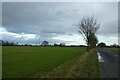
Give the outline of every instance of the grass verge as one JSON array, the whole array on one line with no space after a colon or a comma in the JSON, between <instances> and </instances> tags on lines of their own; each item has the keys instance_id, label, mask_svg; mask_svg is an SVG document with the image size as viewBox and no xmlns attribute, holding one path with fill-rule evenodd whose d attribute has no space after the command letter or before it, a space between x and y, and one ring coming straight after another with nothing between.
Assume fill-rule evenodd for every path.
<instances>
[{"instance_id":1,"label":"grass verge","mask_svg":"<svg viewBox=\"0 0 120 80\"><path fill-rule=\"evenodd\" d=\"M96 52L96 50L94 49L86 53L82 56L80 56L80 58L76 61L75 65L71 66L73 67L68 71L68 73L66 77L75 78L99 78L100 77L99 74L100 76L99 71L99 67L98 60Z\"/></svg>"}]
</instances>

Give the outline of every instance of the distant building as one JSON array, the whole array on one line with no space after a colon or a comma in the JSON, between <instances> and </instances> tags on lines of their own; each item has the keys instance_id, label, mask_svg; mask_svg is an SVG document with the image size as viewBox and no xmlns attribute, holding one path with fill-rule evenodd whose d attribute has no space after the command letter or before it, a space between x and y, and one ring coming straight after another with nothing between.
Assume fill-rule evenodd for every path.
<instances>
[{"instance_id":1,"label":"distant building","mask_svg":"<svg viewBox=\"0 0 120 80\"><path fill-rule=\"evenodd\" d=\"M42 41L44 42L40 45L44 46L48 46L49 45L48 41Z\"/></svg>"}]
</instances>

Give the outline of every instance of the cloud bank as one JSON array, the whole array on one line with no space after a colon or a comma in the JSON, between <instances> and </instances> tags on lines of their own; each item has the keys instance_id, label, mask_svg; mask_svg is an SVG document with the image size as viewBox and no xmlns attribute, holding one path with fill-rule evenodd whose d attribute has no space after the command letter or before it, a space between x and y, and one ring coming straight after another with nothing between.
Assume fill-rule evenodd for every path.
<instances>
[{"instance_id":1,"label":"cloud bank","mask_svg":"<svg viewBox=\"0 0 120 80\"><path fill-rule=\"evenodd\" d=\"M117 43L118 39L117 40L118 28L118 7L117 2L106 2L102 3L102 2L97 3L97 2L90 3L84 2L86 3L78 2L79 3L71 2L57 2L59 3L53 2L3 2L2 5L2 26L3 32L1 29L2 39L5 40L9 40L17 42L20 42L19 40L21 39L21 43L26 43L36 44L45 40L49 41L51 44L54 43L64 42L69 45L70 44L80 45L85 43L81 35L77 32L78 28L77 26L74 26L79 23L79 22L83 17L92 16L97 19L100 24L101 24L100 27L99 31L97 32L98 38L100 42L103 41L109 44ZM109 41L108 39L109 37Z\"/></svg>"}]
</instances>

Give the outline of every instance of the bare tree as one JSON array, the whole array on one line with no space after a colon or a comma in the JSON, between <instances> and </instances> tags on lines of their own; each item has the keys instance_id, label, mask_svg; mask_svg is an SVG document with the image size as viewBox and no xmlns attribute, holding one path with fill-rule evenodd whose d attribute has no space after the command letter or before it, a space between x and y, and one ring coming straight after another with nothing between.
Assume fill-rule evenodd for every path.
<instances>
[{"instance_id":1,"label":"bare tree","mask_svg":"<svg viewBox=\"0 0 120 80\"><path fill-rule=\"evenodd\" d=\"M98 41L96 35L95 34L96 32L99 28L100 24L97 23L97 20L92 17L86 17L88 18L83 18L78 25L79 29L80 30L78 30L80 34L82 34L83 37L86 42L87 46L88 46L87 50L88 50L93 47L94 47ZM93 46L93 45L94 45L94 46Z\"/></svg>"}]
</instances>

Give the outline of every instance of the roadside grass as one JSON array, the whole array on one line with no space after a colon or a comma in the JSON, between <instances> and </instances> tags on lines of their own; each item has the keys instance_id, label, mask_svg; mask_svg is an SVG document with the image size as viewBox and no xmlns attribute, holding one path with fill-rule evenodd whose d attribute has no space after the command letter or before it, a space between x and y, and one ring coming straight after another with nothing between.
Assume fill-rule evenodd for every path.
<instances>
[{"instance_id":1,"label":"roadside grass","mask_svg":"<svg viewBox=\"0 0 120 80\"><path fill-rule=\"evenodd\" d=\"M110 51L114 51L120 53L120 48L103 48L106 50Z\"/></svg>"},{"instance_id":2,"label":"roadside grass","mask_svg":"<svg viewBox=\"0 0 120 80\"><path fill-rule=\"evenodd\" d=\"M74 58L75 58L80 55L84 52L86 52L86 49L81 47L31 47L15 46L7 46L5 47L6 46L2 47L2 72L3 70L2 75L2 77L5 78L38 78L43 77L43 76L57 68L59 66L65 63L66 63L65 67L66 71L68 71L67 68L69 68L68 66L73 64L74 62ZM65 73L59 73L62 75ZM62 70L61 68L58 70Z\"/></svg>"},{"instance_id":3,"label":"roadside grass","mask_svg":"<svg viewBox=\"0 0 120 80\"><path fill-rule=\"evenodd\" d=\"M99 65L97 56L96 51L95 49L91 50L90 52L86 52L82 57L81 55L77 61L68 72L67 76L65 77L76 78L100 78Z\"/></svg>"}]
</instances>

